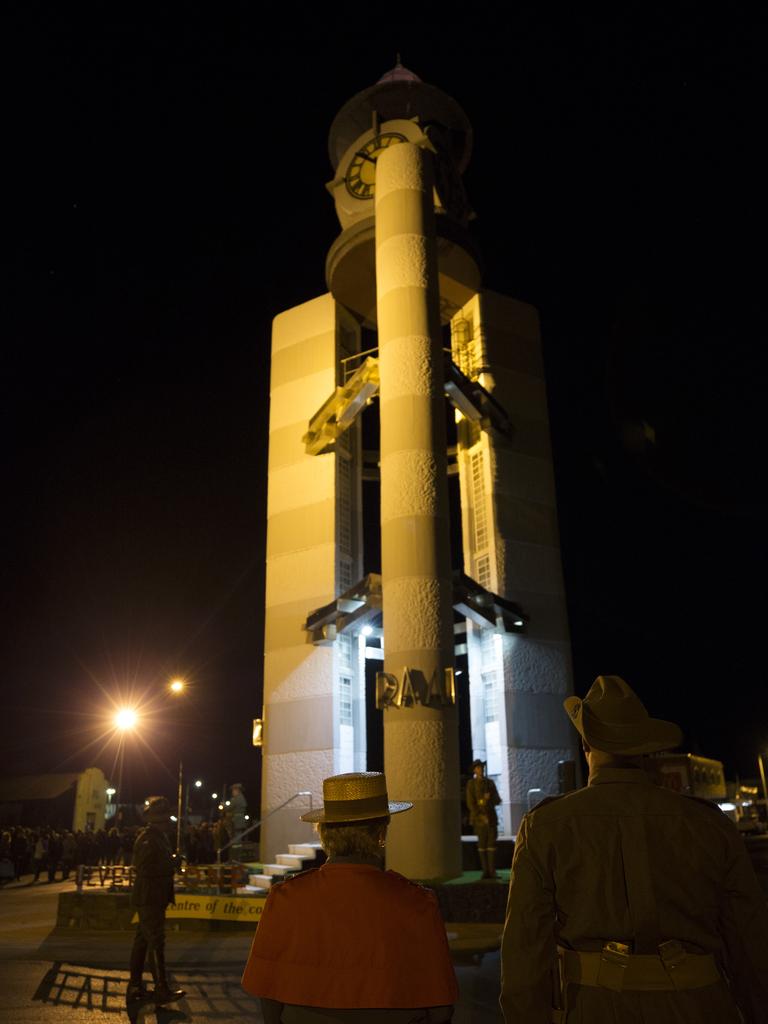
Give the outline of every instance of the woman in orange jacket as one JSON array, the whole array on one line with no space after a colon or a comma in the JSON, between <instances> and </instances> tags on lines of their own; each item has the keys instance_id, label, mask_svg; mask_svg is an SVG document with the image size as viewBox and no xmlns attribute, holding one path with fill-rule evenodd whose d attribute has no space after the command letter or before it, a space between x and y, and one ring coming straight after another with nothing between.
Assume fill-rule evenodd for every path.
<instances>
[{"instance_id":1,"label":"woman in orange jacket","mask_svg":"<svg viewBox=\"0 0 768 1024\"><path fill-rule=\"evenodd\" d=\"M241 982L247 992L261 998L266 1024L304 1024L322 1017L348 1021L362 1010L380 1012L361 1015L401 1024L420 1021L436 1024L450 1020L458 993L444 926L433 892L383 868L383 852L390 815L408 810L413 804L388 801L385 776L379 773L352 773L324 779L324 809L303 815L301 820L316 822L327 863L274 886L267 899Z\"/></svg>"}]
</instances>

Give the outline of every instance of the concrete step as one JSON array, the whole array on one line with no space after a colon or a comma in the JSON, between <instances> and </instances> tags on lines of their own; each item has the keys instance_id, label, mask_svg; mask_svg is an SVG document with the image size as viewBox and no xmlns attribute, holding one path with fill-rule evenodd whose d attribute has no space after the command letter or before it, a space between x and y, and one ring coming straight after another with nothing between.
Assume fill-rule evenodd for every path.
<instances>
[{"instance_id":1,"label":"concrete step","mask_svg":"<svg viewBox=\"0 0 768 1024\"><path fill-rule=\"evenodd\" d=\"M278 864L297 870L301 870L304 862L307 858L302 858L302 856L288 853L290 854L277 854L276 859Z\"/></svg>"},{"instance_id":2,"label":"concrete step","mask_svg":"<svg viewBox=\"0 0 768 1024\"><path fill-rule=\"evenodd\" d=\"M248 888L254 890L261 889L267 892L271 887L273 879L271 875L265 875L255 874L249 876L249 883Z\"/></svg>"},{"instance_id":3,"label":"concrete step","mask_svg":"<svg viewBox=\"0 0 768 1024\"><path fill-rule=\"evenodd\" d=\"M304 843L302 844L289 844L288 849L289 854L300 857L303 859L315 859L321 847L319 843Z\"/></svg>"},{"instance_id":4,"label":"concrete step","mask_svg":"<svg viewBox=\"0 0 768 1024\"><path fill-rule=\"evenodd\" d=\"M288 875L297 869L278 863L262 864L263 874L268 875L281 876Z\"/></svg>"}]
</instances>

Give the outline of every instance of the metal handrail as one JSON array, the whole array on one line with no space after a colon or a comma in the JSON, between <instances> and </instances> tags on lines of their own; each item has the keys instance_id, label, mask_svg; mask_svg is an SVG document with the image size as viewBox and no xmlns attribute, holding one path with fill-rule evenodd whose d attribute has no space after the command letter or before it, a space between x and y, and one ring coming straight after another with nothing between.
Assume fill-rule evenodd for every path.
<instances>
[{"instance_id":1,"label":"metal handrail","mask_svg":"<svg viewBox=\"0 0 768 1024\"><path fill-rule=\"evenodd\" d=\"M294 800L299 797L309 796L309 808L311 813L313 807L311 791L299 791L286 800L281 804L274 808L243 832L236 836L223 846L217 850L216 865L217 863L217 890L220 890L220 883L221 853L233 845L242 845L242 841L247 835L258 827L271 816L284 808Z\"/></svg>"}]
</instances>

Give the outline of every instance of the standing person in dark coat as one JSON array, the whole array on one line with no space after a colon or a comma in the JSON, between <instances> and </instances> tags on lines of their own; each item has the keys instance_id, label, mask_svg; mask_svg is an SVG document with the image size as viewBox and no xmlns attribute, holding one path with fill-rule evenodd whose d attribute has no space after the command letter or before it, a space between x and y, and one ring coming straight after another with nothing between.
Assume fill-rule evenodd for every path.
<instances>
[{"instance_id":1,"label":"standing person in dark coat","mask_svg":"<svg viewBox=\"0 0 768 1024\"><path fill-rule=\"evenodd\" d=\"M18 826L14 832L11 843L11 854L14 864L15 880L20 880L22 876L26 871L30 858L30 841L28 831Z\"/></svg>"},{"instance_id":2,"label":"standing person in dark coat","mask_svg":"<svg viewBox=\"0 0 768 1024\"><path fill-rule=\"evenodd\" d=\"M146 997L149 993L143 988L142 979L145 961L148 953L154 957L155 990L152 996L156 1004L163 1004L181 999L185 993L180 989L171 989L167 983L165 959L165 912L167 905L175 903L174 888L174 862L168 835L172 828L170 820L171 807L166 797L150 797L145 808L144 817L147 824L138 834L133 851L133 862L136 874L131 902L138 910L138 923L130 959L130 979L126 995L129 1001Z\"/></svg>"},{"instance_id":3,"label":"standing person in dark coat","mask_svg":"<svg viewBox=\"0 0 768 1024\"><path fill-rule=\"evenodd\" d=\"M48 882L52 884L55 880L55 874L61 860L62 848L62 843L60 835L56 831L52 831L49 836L47 867L48 877Z\"/></svg>"},{"instance_id":4,"label":"standing person in dark coat","mask_svg":"<svg viewBox=\"0 0 768 1024\"><path fill-rule=\"evenodd\" d=\"M498 822L496 807L501 801L495 783L485 776L485 764L477 758L473 763L473 778L467 783L466 794L466 801L470 816L470 821L478 839L478 850L482 871L482 877L488 879L496 878L495 863Z\"/></svg>"},{"instance_id":5,"label":"standing person in dark coat","mask_svg":"<svg viewBox=\"0 0 768 1024\"><path fill-rule=\"evenodd\" d=\"M33 883L37 882L41 872L47 864L49 840L47 835L41 832L36 837L33 849L33 866L34 874Z\"/></svg>"},{"instance_id":6,"label":"standing person in dark coat","mask_svg":"<svg viewBox=\"0 0 768 1024\"><path fill-rule=\"evenodd\" d=\"M62 881L68 880L71 871L75 868L77 859L77 846L75 838L71 831L65 831L62 841L62 852L61 856L62 872Z\"/></svg>"}]
</instances>

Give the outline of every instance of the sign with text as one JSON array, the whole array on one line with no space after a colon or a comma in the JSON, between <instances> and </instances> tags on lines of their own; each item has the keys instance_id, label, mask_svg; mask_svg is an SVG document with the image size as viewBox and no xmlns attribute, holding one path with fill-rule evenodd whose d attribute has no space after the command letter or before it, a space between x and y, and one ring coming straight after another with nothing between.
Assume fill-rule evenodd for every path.
<instances>
[{"instance_id":1,"label":"sign with text","mask_svg":"<svg viewBox=\"0 0 768 1024\"><path fill-rule=\"evenodd\" d=\"M404 667L399 678L392 673L380 672L376 674L376 708L381 710L387 707L408 707L420 704L425 706L434 705L450 705L456 702L454 669L450 668L434 671L428 680L420 669Z\"/></svg>"},{"instance_id":2,"label":"sign with text","mask_svg":"<svg viewBox=\"0 0 768 1024\"><path fill-rule=\"evenodd\" d=\"M166 920L183 919L193 919L253 922L255 926L260 918L267 897L236 897L224 895L217 896L203 895L178 895L175 904L168 907L166 913ZM131 923L136 923L139 917L135 913Z\"/></svg>"}]
</instances>

